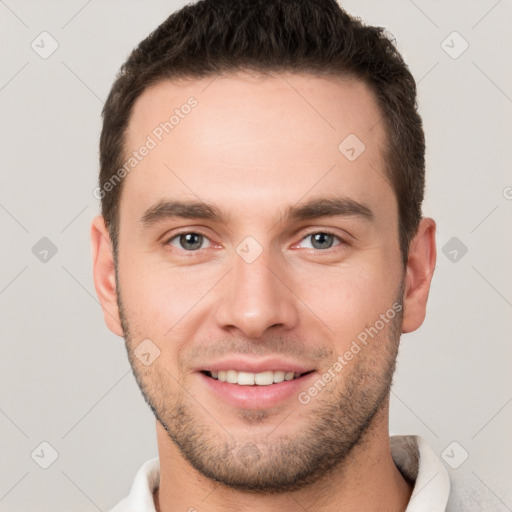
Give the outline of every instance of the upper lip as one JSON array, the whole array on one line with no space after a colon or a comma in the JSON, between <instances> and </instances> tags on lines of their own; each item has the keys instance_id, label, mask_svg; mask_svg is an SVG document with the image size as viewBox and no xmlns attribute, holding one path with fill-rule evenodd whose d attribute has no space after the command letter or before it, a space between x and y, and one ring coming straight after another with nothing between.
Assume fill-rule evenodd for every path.
<instances>
[{"instance_id":1,"label":"upper lip","mask_svg":"<svg viewBox=\"0 0 512 512\"><path fill-rule=\"evenodd\" d=\"M300 374L306 373L315 369L313 367L305 364L283 359L282 357L270 357L257 359L251 358L242 358L238 356L236 357L229 357L207 363L203 366L197 367L195 371L202 372L207 371L214 372L230 370L242 371L252 373L259 373L267 371L279 371L292 372Z\"/></svg>"}]
</instances>

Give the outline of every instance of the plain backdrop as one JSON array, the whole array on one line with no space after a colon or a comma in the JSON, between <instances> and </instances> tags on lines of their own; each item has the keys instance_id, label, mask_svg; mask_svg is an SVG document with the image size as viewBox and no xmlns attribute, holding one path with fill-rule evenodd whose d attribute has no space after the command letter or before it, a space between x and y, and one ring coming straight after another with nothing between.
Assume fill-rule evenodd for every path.
<instances>
[{"instance_id":1,"label":"plain backdrop","mask_svg":"<svg viewBox=\"0 0 512 512\"><path fill-rule=\"evenodd\" d=\"M172 1L83 0L40 1L0 0L0 107L1 111L0 270L0 511L105 511L127 495L136 472L144 461L157 455L154 419L131 373L123 340L110 333L104 324L92 282L89 234L90 221L99 211L99 203L92 194L97 183L100 112L118 68L134 46L184 2ZM391 433L422 435L451 470L488 485L502 510L511 510L512 388L511 384L512 240L510 226L512 203L512 87L511 48L512 4L510 0L447 1L405 0L382 1L352 0L341 4L368 23L386 27L393 34L418 83L420 108L427 137L427 189L423 212L437 221L438 262L432 285L426 321L418 331L403 336L391 404ZM56 51L44 58L56 43Z\"/></svg>"}]
</instances>

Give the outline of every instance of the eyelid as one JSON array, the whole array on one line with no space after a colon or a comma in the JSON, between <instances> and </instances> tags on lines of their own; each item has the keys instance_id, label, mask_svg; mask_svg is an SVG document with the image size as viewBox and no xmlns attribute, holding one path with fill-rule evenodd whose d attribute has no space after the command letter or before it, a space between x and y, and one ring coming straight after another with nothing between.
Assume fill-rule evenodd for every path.
<instances>
[{"instance_id":1,"label":"eyelid","mask_svg":"<svg viewBox=\"0 0 512 512\"><path fill-rule=\"evenodd\" d=\"M177 227L166 230L163 234L159 236L159 240L169 240L175 237L180 235L192 233L199 234L205 237L209 237L211 236L205 233L210 232L210 231L207 227L199 225L186 225L188 226Z\"/></svg>"},{"instance_id":2,"label":"eyelid","mask_svg":"<svg viewBox=\"0 0 512 512\"><path fill-rule=\"evenodd\" d=\"M317 228L312 228L307 230L304 234L302 238L302 239L313 234L322 233L331 235L343 240L346 240L350 236L341 234L338 232L329 228L324 228L321 227Z\"/></svg>"}]
</instances>

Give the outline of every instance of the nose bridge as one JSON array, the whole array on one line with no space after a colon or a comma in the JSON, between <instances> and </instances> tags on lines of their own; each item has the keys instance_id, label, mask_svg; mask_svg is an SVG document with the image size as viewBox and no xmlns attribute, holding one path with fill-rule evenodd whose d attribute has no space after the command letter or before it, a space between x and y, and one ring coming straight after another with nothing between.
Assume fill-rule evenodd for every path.
<instances>
[{"instance_id":1,"label":"nose bridge","mask_svg":"<svg viewBox=\"0 0 512 512\"><path fill-rule=\"evenodd\" d=\"M278 267L282 269L276 257L271 257L270 251L256 246L253 241L249 240L240 244L237 249L237 253L233 255L233 270L227 275L228 280L223 288L217 313L217 320L221 328L236 328L242 332L245 337L258 338L270 327L277 326L288 330L297 322L298 318L294 296L290 290L282 281L286 282L285 276L279 276Z\"/></svg>"}]
</instances>

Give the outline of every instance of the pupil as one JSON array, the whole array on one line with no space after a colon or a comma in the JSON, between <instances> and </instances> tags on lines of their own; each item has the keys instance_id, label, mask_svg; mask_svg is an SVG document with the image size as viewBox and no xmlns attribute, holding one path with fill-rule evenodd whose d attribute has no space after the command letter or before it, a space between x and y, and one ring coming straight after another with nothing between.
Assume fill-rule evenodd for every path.
<instances>
[{"instance_id":1,"label":"pupil","mask_svg":"<svg viewBox=\"0 0 512 512\"><path fill-rule=\"evenodd\" d=\"M200 248L202 241L202 235L194 233L188 233L180 236L180 242L183 247L187 249L196 249Z\"/></svg>"},{"instance_id":2,"label":"pupil","mask_svg":"<svg viewBox=\"0 0 512 512\"><path fill-rule=\"evenodd\" d=\"M325 244L327 239L327 249L328 247L329 249L332 244L332 235L325 233L318 233L313 236L313 246L316 248L326 248Z\"/></svg>"}]
</instances>

